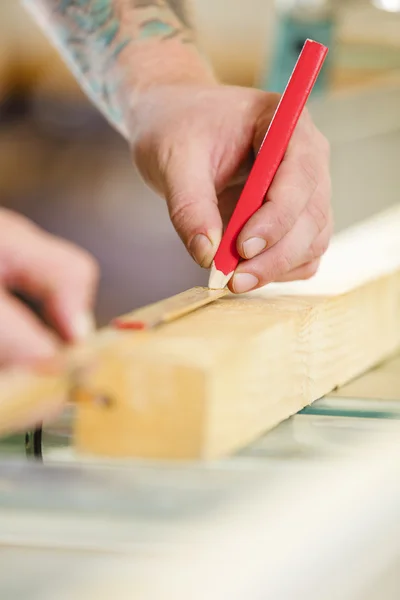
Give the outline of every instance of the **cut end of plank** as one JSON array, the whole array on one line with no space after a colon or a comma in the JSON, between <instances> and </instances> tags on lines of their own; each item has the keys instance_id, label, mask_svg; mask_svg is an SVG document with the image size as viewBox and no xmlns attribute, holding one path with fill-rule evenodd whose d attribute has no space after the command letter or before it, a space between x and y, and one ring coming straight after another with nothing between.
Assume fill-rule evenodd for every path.
<instances>
[{"instance_id":1,"label":"cut end of plank","mask_svg":"<svg viewBox=\"0 0 400 600\"><path fill-rule=\"evenodd\" d=\"M220 290L224 289L233 275L233 271L226 275L221 271L217 269L213 261L211 268L208 287L214 290Z\"/></svg>"},{"instance_id":2,"label":"cut end of plank","mask_svg":"<svg viewBox=\"0 0 400 600\"><path fill-rule=\"evenodd\" d=\"M0 375L0 436L2 437L34 427L43 422L50 421L60 414L67 402L69 397L70 383L66 374L39 372L27 369L20 370L16 369L3 370Z\"/></svg>"}]
</instances>

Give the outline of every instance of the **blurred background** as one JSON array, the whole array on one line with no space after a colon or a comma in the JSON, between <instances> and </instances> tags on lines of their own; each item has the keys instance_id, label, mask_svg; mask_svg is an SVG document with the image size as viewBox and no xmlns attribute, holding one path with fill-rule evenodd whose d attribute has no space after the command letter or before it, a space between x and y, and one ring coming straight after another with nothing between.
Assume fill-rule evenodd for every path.
<instances>
[{"instance_id":1,"label":"blurred background","mask_svg":"<svg viewBox=\"0 0 400 600\"><path fill-rule=\"evenodd\" d=\"M206 282L208 274L194 265L170 225L164 202L145 187L132 166L127 145L108 125L83 94L58 55L17 0L3 0L0 5L0 204L23 213L48 230L76 242L93 253L100 262L102 273L97 310L98 321L101 325L117 314ZM400 0L281 0L194 0L194 8L201 43L223 82L282 91L305 38L310 37L330 46L329 58L309 106L318 125L331 142L335 221L337 231L398 201L400 180Z\"/></svg>"}]
</instances>

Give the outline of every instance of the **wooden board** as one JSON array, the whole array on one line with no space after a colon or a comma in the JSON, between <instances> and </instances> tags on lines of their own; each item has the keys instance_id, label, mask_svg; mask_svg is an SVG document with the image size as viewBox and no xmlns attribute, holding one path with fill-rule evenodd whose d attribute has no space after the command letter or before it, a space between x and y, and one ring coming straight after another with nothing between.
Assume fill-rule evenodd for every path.
<instances>
[{"instance_id":1,"label":"wooden board","mask_svg":"<svg viewBox=\"0 0 400 600\"><path fill-rule=\"evenodd\" d=\"M263 433L310 403L363 373L400 348L400 207L387 212L336 237L323 260L320 272L310 281L270 285L261 290L240 297L229 295L178 320L151 330L132 332L108 328L98 333L89 343L91 368L81 372L76 396L77 408L75 443L78 452L111 457L132 457L178 459L206 459L224 456L246 445Z\"/></svg>"},{"instance_id":2,"label":"wooden board","mask_svg":"<svg viewBox=\"0 0 400 600\"><path fill-rule=\"evenodd\" d=\"M308 404L362 373L400 347L400 210L396 208L339 236L328 251L318 275L308 282L272 285L254 293L239 297L225 297L199 311L155 331L117 337L98 353L98 366L86 383L86 388L93 396L105 394L111 401L107 404L86 402L79 407L75 441L79 450L113 456L129 456L179 458L203 458L218 457L234 451Z\"/></svg>"},{"instance_id":3,"label":"wooden board","mask_svg":"<svg viewBox=\"0 0 400 600\"><path fill-rule=\"evenodd\" d=\"M34 426L37 421L47 417L50 420L62 412L64 404L68 397L69 381L66 374L39 373L34 376L29 372L15 369L7 372L0 372L0 435L21 430Z\"/></svg>"}]
</instances>

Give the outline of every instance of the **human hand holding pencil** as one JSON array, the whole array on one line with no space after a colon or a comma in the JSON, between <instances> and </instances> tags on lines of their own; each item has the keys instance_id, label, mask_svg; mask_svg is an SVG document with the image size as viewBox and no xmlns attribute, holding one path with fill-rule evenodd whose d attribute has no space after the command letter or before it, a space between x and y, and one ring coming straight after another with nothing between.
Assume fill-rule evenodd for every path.
<instances>
[{"instance_id":1,"label":"human hand holding pencil","mask_svg":"<svg viewBox=\"0 0 400 600\"><path fill-rule=\"evenodd\" d=\"M197 263L207 268L215 261L231 265L222 278L213 270L210 287L222 287L226 282L233 293L244 293L273 281L283 281L308 278L316 272L320 258L328 247L333 228L330 200L329 144L313 123L305 104L328 50L317 42L307 41L282 103L279 95L251 89L228 86L177 85L149 91L145 105L137 107L135 140L132 146L135 160L144 178L150 186L166 198L171 220L187 249ZM223 228L229 221L229 227L220 246ZM235 216L230 220L236 206Z\"/></svg>"}]
</instances>

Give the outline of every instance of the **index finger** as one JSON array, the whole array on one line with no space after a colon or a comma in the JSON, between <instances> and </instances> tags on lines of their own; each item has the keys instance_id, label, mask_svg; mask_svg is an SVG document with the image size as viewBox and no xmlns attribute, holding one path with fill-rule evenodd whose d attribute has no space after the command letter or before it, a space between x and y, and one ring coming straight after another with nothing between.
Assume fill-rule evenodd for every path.
<instances>
[{"instance_id":1,"label":"index finger","mask_svg":"<svg viewBox=\"0 0 400 600\"><path fill-rule=\"evenodd\" d=\"M309 115L303 115L297 126L282 162L267 193L266 200L262 207L252 216L243 228L237 239L237 250L243 258L248 259L253 257L263 250L276 244L291 230L318 187L329 181L329 146L325 139L310 121Z\"/></svg>"}]
</instances>

